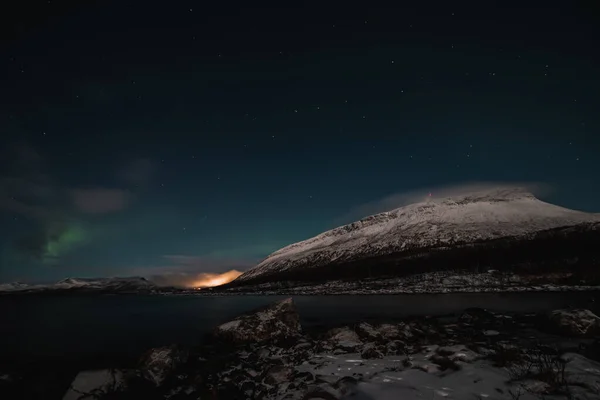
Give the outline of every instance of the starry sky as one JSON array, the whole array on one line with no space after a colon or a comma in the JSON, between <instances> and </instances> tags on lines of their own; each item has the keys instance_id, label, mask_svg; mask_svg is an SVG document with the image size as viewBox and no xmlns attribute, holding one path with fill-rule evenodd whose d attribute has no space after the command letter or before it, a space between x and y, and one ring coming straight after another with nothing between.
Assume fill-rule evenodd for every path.
<instances>
[{"instance_id":1,"label":"starry sky","mask_svg":"<svg viewBox=\"0 0 600 400\"><path fill-rule=\"evenodd\" d=\"M391 208L408 193L437 193L438 188L520 183L541 189L541 199L583 211L600 212L600 59L598 49L600 16L577 2L544 2L544 8L511 7L509 2L424 2L390 8L369 1L354 9L348 3L318 2L270 3L177 1L21 1L19 9L1 11L0 59L0 281L48 282L72 276L142 275L167 280L248 268L274 250L374 212Z\"/></svg>"}]
</instances>

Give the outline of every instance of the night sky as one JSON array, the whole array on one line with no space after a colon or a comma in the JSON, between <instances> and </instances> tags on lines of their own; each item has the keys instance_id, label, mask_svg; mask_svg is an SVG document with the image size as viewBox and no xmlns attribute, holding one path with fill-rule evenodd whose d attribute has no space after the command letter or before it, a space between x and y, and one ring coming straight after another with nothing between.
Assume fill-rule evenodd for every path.
<instances>
[{"instance_id":1,"label":"night sky","mask_svg":"<svg viewBox=\"0 0 600 400\"><path fill-rule=\"evenodd\" d=\"M508 8L509 2L415 2L411 7L381 8L368 1L359 8L324 2L278 2L279 6L250 7L251 2L166 1L62 1L20 2L20 10L1 9L0 80L0 281L46 282L73 276L194 276L199 273L246 269L276 249L368 214L393 207L412 194L445 191L466 185L522 184L543 187L540 198L569 208L600 212L600 19L594 9L567 2L544 2L544 9Z\"/></svg>"}]
</instances>

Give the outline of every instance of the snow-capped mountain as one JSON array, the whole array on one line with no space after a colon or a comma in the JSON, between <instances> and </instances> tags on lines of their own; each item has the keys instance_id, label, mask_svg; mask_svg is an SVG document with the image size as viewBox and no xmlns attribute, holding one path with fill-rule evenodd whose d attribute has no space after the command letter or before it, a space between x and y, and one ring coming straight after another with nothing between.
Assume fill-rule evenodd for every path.
<instances>
[{"instance_id":1,"label":"snow-capped mountain","mask_svg":"<svg viewBox=\"0 0 600 400\"><path fill-rule=\"evenodd\" d=\"M13 283L8 283L0 284L0 292L4 291L8 292L13 291L25 290L25 289L29 288L29 285L19 282L11 282Z\"/></svg>"},{"instance_id":2,"label":"snow-capped mountain","mask_svg":"<svg viewBox=\"0 0 600 400\"><path fill-rule=\"evenodd\" d=\"M512 247L504 254L514 254L515 260L507 260L507 264L530 262L523 255L524 250L531 256L533 249L516 248L514 242L550 237L554 231L570 227L569 235L579 232L600 232L600 215L571 210L541 201L523 188L500 188L455 197L439 199L429 198L425 201L367 217L356 222L333 229L306 240L285 247L269 255L266 259L237 278L232 284L242 284L293 279L326 272L333 277L341 277L351 269L358 270L367 268L365 262L369 261L369 268L378 269L378 264L387 263L386 274L390 271L391 265L400 272L406 260L427 257L433 253L460 248L478 247L477 264L482 260L481 244L492 243L498 247L497 239L511 239L511 243L502 245ZM474 255L470 254L469 262L475 262ZM578 256L569 252L568 257ZM364 267L355 263L363 263Z\"/></svg>"},{"instance_id":3,"label":"snow-capped mountain","mask_svg":"<svg viewBox=\"0 0 600 400\"><path fill-rule=\"evenodd\" d=\"M110 278L67 278L56 283L51 287L58 289L83 288L114 289L120 290L123 289L154 288L156 285L142 277L112 277Z\"/></svg>"},{"instance_id":4,"label":"snow-capped mountain","mask_svg":"<svg viewBox=\"0 0 600 400\"><path fill-rule=\"evenodd\" d=\"M43 285L29 285L17 283L0 284L0 292L7 292L34 293L58 291L97 292L138 292L142 293L153 292L158 288L157 285L149 281L142 277L112 277L108 278L67 278L53 284Z\"/></svg>"}]
</instances>

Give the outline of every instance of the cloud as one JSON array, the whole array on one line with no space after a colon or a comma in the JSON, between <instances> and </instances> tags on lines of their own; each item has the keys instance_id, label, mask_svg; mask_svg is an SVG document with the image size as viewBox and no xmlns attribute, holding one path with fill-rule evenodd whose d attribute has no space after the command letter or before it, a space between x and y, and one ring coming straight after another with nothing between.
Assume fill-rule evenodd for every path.
<instances>
[{"instance_id":1,"label":"cloud","mask_svg":"<svg viewBox=\"0 0 600 400\"><path fill-rule=\"evenodd\" d=\"M248 259L222 259L204 256L170 255L162 256L166 264L155 267L136 268L132 273L134 275L141 275L160 285L187 287L192 287L211 286L215 284L222 284L234 279L238 276L245 270L255 265L260 260Z\"/></svg>"},{"instance_id":2,"label":"cloud","mask_svg":"<svg viewBox=\"0 0 600 400\"><path fill-rule=\"evenodd\" d=\"M143 158L139 158L132 161L117 172L117 176L123 181L128 184L137 187L142 187L147 185L151 180L156 168L154 164L151 160Z\"/></svg>"},{"instance_id":3,"label":"cloud","mask_svg":"<svg viewBox=\"0 0 600 400\"><path fill-rule=\"evenodd\" d=\"M71 192L73 203L78 211L91 214L105 214L120 211L126 208L130 202L132 197L129 191L121 189L95 188L89 189L77 189L71 190Z\"/></svg>"},{"instance_id":4,"label":"cloud","mask_svg":"<svg viewBox=\"0 0 600 400\"><path fill-rule=\"evenodd\" d=\"M18 214L31 219L49 218L53 213L53 203L59 200L60 193L57 187L48 174L44 173L42 158L35 149L22 143L5 147L6 154L0 154L2 164L0 168L2 172L0 176L0 211Z\"/></svg>"},{"instance_id":5,"label":"cloud","mask_svg":"<svg viewBox=\"0 0 600 400\"><path fill-rule=\"evenodd\" d=\"M554 190L548 185L540 182L468 182L463 184L428 187L410 191L395 193L387 196L381 199L357 206L340 218L336 220L337 224L344 224L352 222L370 215L392 210L406 205L426 200L430 193L435 198L440 198L457 196L466 194L494 189L507 188L523 188L538 196L546 196Z\"/></svg>"}]
</instances>

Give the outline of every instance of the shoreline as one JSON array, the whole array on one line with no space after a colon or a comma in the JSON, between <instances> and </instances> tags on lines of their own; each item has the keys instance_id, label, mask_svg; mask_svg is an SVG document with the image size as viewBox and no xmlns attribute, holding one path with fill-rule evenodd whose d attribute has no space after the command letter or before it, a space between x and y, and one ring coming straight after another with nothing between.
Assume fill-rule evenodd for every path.
<instances>
[{"instance_id":1,"label":"shoreline","mask_svg":"<svg viewBox=\"0 0 600 400\"><path fill-rule=\"evenodd\" d=\"M250 398L268 400L346 399L355 398L431 398L437 395L454 399L472 398L483 393L491 400L510 400L514 394L521 393L520 400L571 398L591 398L600 394L600 318L586 309L561 309L543 313L501 312L480 308L466 308L446 316L422 315L373 321L358 317L353 322L324 326L303 327L293 299L287 298L240 315L215 327L205 342L196 346L172 345L148 349L127 365L116 363L88 370L84 365L70 365L68 370L48 369L45 363L37 370L1 371L0 390L11 398L37 388L43 389L43 399L79 399L83 395L99 400L111 398L186 399L206 398L217 399Z\"/></svg>"}]
</instances>

